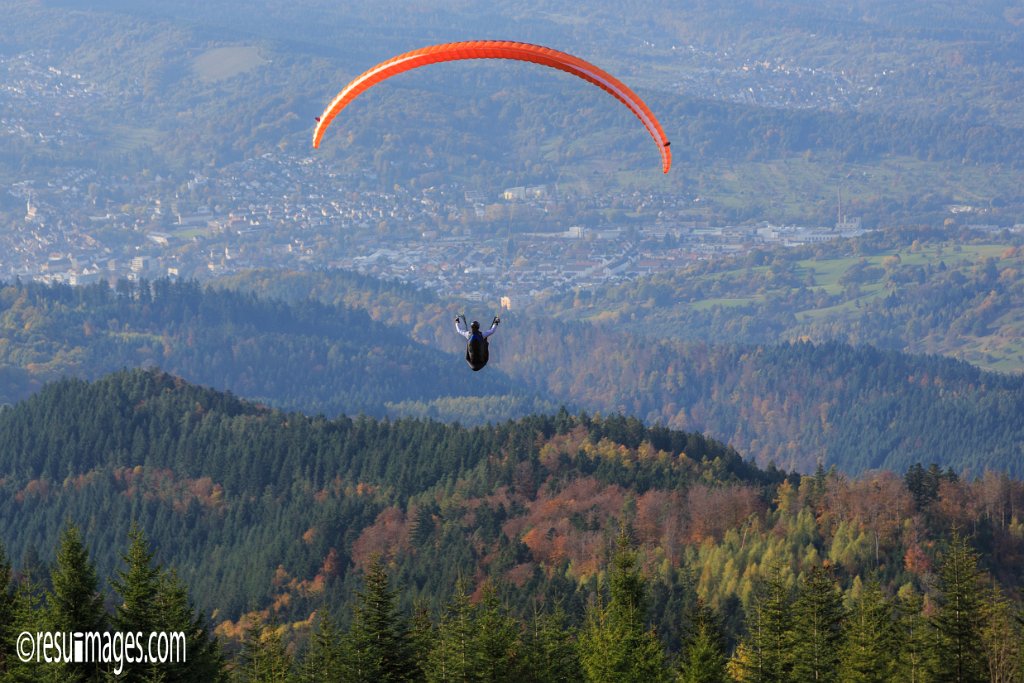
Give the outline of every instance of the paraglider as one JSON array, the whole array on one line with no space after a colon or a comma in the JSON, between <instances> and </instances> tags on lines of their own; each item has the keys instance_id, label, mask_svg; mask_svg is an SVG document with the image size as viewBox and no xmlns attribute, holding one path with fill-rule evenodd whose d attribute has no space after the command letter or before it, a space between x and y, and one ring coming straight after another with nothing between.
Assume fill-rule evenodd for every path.
<instances>
[{"instance_id":1,"label":"paraglider","mask_svg":"<svg viewBox=\"0 0 1024 683\"><path fill-rule=\"evenodd\" d=\"M481 370L487 363L489 359L489 345L488 338L495 332L501 318L495 316L489 329L481 332L479 321L474 321L467 327L464 313L455 317L456 331L467 340L466 361L474 372Z\"/></svg>"},{"instance_id":2,"label":"paraglider","mask_svg":"<svg viewBox=\"0 0 1024 683\"><path fill-rule=\"evenodd\" d=\"M428 64L469 59L504 59L531 62L570 73L608 92L637 116L658 146L661 155L663 172L667 174L671 166L670 144L660 124L646 103L622 82L598 67L578 57L546 47L520 42L488 40L439 44L415 50L396 56L373 67L354 79L340 91L318 119L313 138L313 147L318 148L327 128L338 114L364 91L393 76Z\"/></svg>"}]
</instances>

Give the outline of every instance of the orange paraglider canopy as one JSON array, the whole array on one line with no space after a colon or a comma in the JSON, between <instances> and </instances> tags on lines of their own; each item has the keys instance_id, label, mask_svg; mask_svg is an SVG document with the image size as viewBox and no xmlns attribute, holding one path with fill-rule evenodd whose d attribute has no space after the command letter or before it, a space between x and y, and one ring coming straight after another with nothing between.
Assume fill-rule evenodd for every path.
<instances>
[{"instance_id":1,"label":"orange paraglider canopy","mask_svg":"<svg viewBox=\"0 0 1024 683\"><path fill-rule=\"evenodd\" d=\"M670 144L660 124L647 105L629 88L620 81L603 70L578 57L546 47L510 41L484 40L440 44L411 51L385 61L368 70L350 82L333 100L318 120L313 137L313 148L318 148L326 129L341 110L366 90L389 77L429 64L470 59L506 59L531 62L570 73L606 91L627 107L638 117L659 147L662 159L663 172L668 174L671 164Z\"/></svg>"}]
</instances>

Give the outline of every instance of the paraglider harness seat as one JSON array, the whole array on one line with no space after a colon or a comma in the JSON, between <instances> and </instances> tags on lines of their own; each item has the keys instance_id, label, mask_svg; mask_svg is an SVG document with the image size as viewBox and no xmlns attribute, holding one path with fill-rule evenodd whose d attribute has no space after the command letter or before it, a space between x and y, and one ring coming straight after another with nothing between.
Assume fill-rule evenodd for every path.
<instances>
[{"instance_id":1,"label":"paraglider harness seat","mask_svg":"<svg viewBox=\"0 0 1024 683\"><path fill-rule=\"evenodd\" d=\"M466 352L465 357L466 361L474 372L481 370L488 363L489 357L489 344L487 339L479 329L475 329L467 342ZM463 320L465 324L465 318L463 315Z\"/></svg>"},{"instance_id":2,"label":"paraglider harness seat","mask_svg":"<svg viewBox=\"0 0 1024 683\"><path fill-rule=\"evenodd\" d=\"M486 365L489 359L489 344L487 339L483 337L481 332L477 329L472 335L467 343L465 359L473 371L479 371Z\"/></svg>"}]
</instances>

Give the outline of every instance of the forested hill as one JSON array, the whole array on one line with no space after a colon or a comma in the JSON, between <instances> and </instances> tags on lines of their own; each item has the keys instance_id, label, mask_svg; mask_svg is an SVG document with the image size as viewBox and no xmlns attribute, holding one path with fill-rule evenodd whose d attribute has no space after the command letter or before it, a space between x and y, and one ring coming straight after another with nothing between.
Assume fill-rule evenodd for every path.
<instances>
[{"instance_id":1,"label":"forested hill","mask_svg":"<svg viewBox=\"0 0 1024 683\"><path fill-rule=\"evenodd\" d=\"M0 404L22 399L44 382L68 375L91 379L124 367L158 367L197 383L228 390L252 400L311 413L386 415L390 403L460 397L469 407L485 396L493 419L500 419L509 406L513 383L499 370L490 371L477 382L467 382L458 355L462 344L455 336L445 353L412 341L404 329L373 321L363 310L302 300L292 304L231 291L206 289L195 283L161 280L150 283L121 281L114 289L104 283L82 287L23 284L0 285L0 380ZM518 411L556 408L522 398L516 403Z\"/></svg>"},{"instance_id":2,"label":"forested hill","mask_svg":"<svg viewBox=\"0 0 1024 683\"><path fill-rule=\"evenodd\" d=\"M840 645L851 639L868 600L875 606L874 627L887 629L875 655L891 667L918 656L915 666L940 666L943 639L954 636L942 616L953 601L965 599L972 661L1018 665L995 657L1020 641L1014 619L1022 576L1024 483L992 472L977 480L919 464L900 474L879 471L855 480L825 470L803 477L754 467L733 450L696 434L646 427L632 418L559 414L473 429L418 420L326 419L270 410L156 371L122 371L92 383L64 379L0 413L0 558L0 585L5 582L4 557L14 557L15 576L39 582L36 591L67 590L46 583L62 528L75 525L90 553L73 561L94 563L100 578L119 570L133 521L155 553L151 562L176 571L219 636L263 648L253 623L272 621L277 637L303 644L326 607L348 628L354 602L392 581L386 607L411 617L417 604L421 650L441 649L457 614L475 624L473 642L492 632L496 613L510 639L531 638L522 621L538 614L557 615L560 639L587 664L586 644L603 608L595 595L611 574L611 610L627 580L639 608L629 623L647 634L659 663L689 647L700 619L712 628L718 653L734 653L734 666L754 666L760 629L775 601L783 622L770 625L808 656L775 652L793 667L819 653L836 667ZM829 604L825 644L798 635L816 624L815 595ZM250 666L252 651L243 650L238 666ZM55 565L66 570L71 561L65 552Z\"/></svg>"},{"instance_id":3,"label":"forested hill","mask_svg":"<svg viewBox=\"0 0 1024 683\"><path fill-rule=\"evenodd\" d=\"M1024 378L988 373L961 361L836 343L796 343L777 346L652 340L641 334L582 323L557 323L512 312L493 341L491 362L483 373L470 373L461 358L462 341L452 332L451 312L426 294L345 273L238 278L232 282L264 292L262 296L168 281L75 288L17 283L0 289L0 379L0 401L13 402L47 380L69 375L92 380L122 367L158 367L189 380L282 408L317 414L413 415L482 424L538 412L553 412L560 403L600 413L621 413L673 428L700 431L727 443L760 462L810 472L820 460L850 473L883 467L903 471L917 460L980 474L987 468L1024 475Z\"/></svg>"},{"instance_id":4,"label":"forested hill","mask_svg":"<svg viewBox=\"0 0 1024 683\"><path fill-rule=\"evenodd\" d=\"M274 572L280 567L296 578L294 599L321 597L325 582L336 590L354 563L364 560L391 533L418 518L418 544L439 543L444 551L417 569L417 585L435 600L446 595L458 574L474 575L486 557L495 572L508 571L524 560L517 533L499 544L502 524L527 524L531 501L544 500L571 484L581 505L575 525L591 529L588 539L634 495L678 489L701 478L719 485L752 486L732 515L754 509L757 487L781 480L781 473L761 471L724 446L698 435L646 427L631 418L574 418L565 413L476 429L417 420L381 422L367 418L331 420L269 410L213 390L199 388L159 371L121 371L93 383L70 379L50 384L31 398L0 411L0 534L12 557L20 557L42 539L54 539L68 518L82 525L105 577L113 570L119 547L133 519L141 524L158 549L160 559L176 566L206 607L234 617L253 604L267 604L281 585ZM432 520L450 520L452 537L434 535ZM601 559L582 545L578 550L591 563ZM389 530L383 535L365 532L375 523ZM475 541L461 535L471 526L480 535ZM545 481L552 487L541 496Z\"/></svg>"},{"instance_id":5,"label":"forested hill","mask_svg":"<svg viewBox=\"0 0 1024 683\"><path fill-rule=\"evenodd\" d=\"M592 411L619 412L674 428L701 431L728 443L763 464L773 461L784 468L811 472L819 460L851 473L883 467L900 471L923 459L978 474L989 468L1024 475L1024 377L985 372L965 362L937 356L924 356L840 343L739 344L726 334L701 342L650 338L640 325L596 325L555 320L512 311L495 340L492 366L514 379L519 387ZM362 307L373 317L409 328L420 342L444 348L451 334L447 310L430 297L342 272L309 274L251 273L231 278L230 285L287 298L312 295L325 302ZM415 402L402 405L408 413L458 415L459 407Z\"/></svg>"}]
</instances>

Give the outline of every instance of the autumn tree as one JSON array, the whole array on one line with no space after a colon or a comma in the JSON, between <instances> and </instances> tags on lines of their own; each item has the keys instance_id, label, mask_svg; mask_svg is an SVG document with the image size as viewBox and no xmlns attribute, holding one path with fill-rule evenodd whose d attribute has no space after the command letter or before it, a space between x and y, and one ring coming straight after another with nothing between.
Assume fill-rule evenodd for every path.
<instances>
[{"instance_id":1,"label":"autumn tree","mask_svg":"<svg viewBox=\"0 0 1024 683\"><path fill-rule=\"evenodd\" d=\"M1020 617L1015 612L1014 607L998 586L993 586L987 592L985 603L985 622L982 629L982 634L990 681L998 683L1008 683L1020 681L1024 672L1024 651L1022 651L1022 633Z\"/></svg>"}]
</instances>

